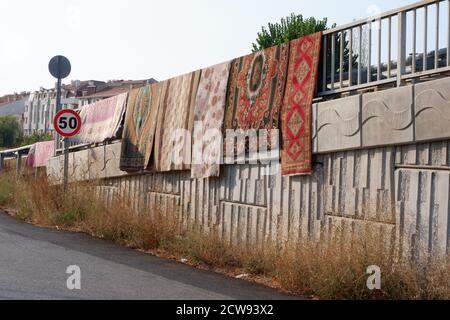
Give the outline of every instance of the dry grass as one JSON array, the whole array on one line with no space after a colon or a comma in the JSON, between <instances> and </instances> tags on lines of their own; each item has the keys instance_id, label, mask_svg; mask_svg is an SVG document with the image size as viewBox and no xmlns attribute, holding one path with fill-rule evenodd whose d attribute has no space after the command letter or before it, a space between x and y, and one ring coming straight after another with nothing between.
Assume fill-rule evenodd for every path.
<instances>
[{"instance_id":1,"label":"dry grass","mask_svg":"<svg viewBox=\"0 0 450 320\"><path fill-rule=\"evenodd\" d=\"M359 239L353 239L351 246L348 242L342 244L341 239L336 238L326 243L319 241L310 240L297 245L296 247L288 246L283 250L283 257L276 262L275 275L284 288L294 292L315 295L325 299L450 299L450 275L448 262L436 259L428 261L424 264L413 264L406 258L393 258L389 249L381 247L376 238L371 236L370 231L361 234ZM381 290L370 291L367 287L367 268L373 265L380 267L382 274Z\"/></svg>"},{"instance_id":2,"label":"dry grass","mask_svg":"<svg viewBox=\"0 0 450 320\"><path fill-rule=\"evenodd\" d=\"M380 241L380 235L369 230L365 230L351 239L338 236L332 238L279 243L268 241L261 247L245 248L234 246L221 240L217 232L203 232L183 229L176 215L164 215L159 212L136 212L131 209L131 205L122 199L108 206L98 195L96 186L91 184L79 184L70 186L70 192L64 197L59 186L50 186L44 176L37 180L24 178L17 180L15 176L2 173L0 177L0 206L13 209L17 217L35 224L85 232L98 237L115 241L133 248L163 252L178 259L182 257L187 258L191 264L207 266L237 273L245 273L271 280L272 284L285 290L300 295L314 296L324 299L450 299L450 265L447 259L430 258L425 261L412 263L394 252L393 248ZM369 291L366 285L367 277L366 270L369 265L378 265L382 272L381 290Z\"/></svg>"}]
</instances>

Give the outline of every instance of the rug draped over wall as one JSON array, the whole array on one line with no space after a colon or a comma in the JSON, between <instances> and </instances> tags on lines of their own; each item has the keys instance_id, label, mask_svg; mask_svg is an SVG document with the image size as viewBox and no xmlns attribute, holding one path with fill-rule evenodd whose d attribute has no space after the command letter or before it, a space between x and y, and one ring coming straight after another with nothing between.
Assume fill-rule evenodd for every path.
<instances>
[{"instance_id":1,"label":"rug draped over wall","mask_svg":"<svg viewBox=\"0 0 450 320\"><path fill-rule=\"evenodd\" d=\"M285 43L233 60L231 68L226 106L225 125L225 129L242 130L242 133L249 132L249 130L268 129L269 140L273 129L279 129L279 114L283 99L288 61L289 43ZM242 140L237 146L236 150L239 156L245 151L245 144ZM226 139L226 146L235 145L232 140ZM250 140L250 150L256 151L255 147Z\"/></svg>"},{"instance_id":2,"label":"rug draped over wall","mask_svg":"<svg viewBox=\"0 0 450 320\"><path fill-rule=\"evenodd\" d=\"M82 143L100 143L112 139L117 138L125 110L128 93L124 93L83 107L82 106L80 113L80 117L82 121L81 129L79 133L76 137L70 139L70 141Z\"/></svg>"},{"instance_id":3,"label":"rug draped over wall","mask_svg":"<svg viewBox=\"0 0 450 320\"><path fill-rule=\"evenodd\" d=\"M191 154L191 136L193 127L194 113L194 105L201 72L200 70L165 81L162 85L155 141L155 169L159 172L167 172L173 170L190 170Z\"/></svg>"},{"instance_id":4,"label":"rug draped over wall","mask_svg":"<svg viewBox=\"0 0 450 320\"><path fill-rule=\"evenodd\" d=\"M231 63L227 62L203 69L202 73L196 99L194 114L194 121L192 165L191 172L192 178L197 178L218 177L220 172L220 167L222 152L222 129L224 117L227 86Z\"/></svg>"},{"instance_id":5,"label":"rug draped over wall","mask_svg":"<svg viewBox=\"0 0 450 320\"><path fill-rule=\"evenodd\" d=\"M45 142L39 142L33 145L30 149L26 162L26 166L31 167L45 167L47 160L54 156L54 145L55 145L54 141L47 141Z\"/></svg>"},{"instance_id":6,"label":"rug draped over wall","mask_svg":"<svg viewBox=\"0 0 450 320\"><path fill-rule=\"evenodd\" d=\"M314 96L320 52L322 33L319 32L290 42L290 49L289 66L284 100L281 118L282 118L282 152L281 159L283 175L311 174L313 169L312 166L312 100Z\"/></svg>"},{"instance_id":7,"label":"rug draped over wall","mask_svg":"<svg viewBox=\"0 0 450 320\"><path fill-rule=\"evenodd\" d=\"M120 167L121 170L130 172L143 170L148 167L153 148L159 106L160 90L161 86L159 82L155 84L149 85L142 88L132 90L129 94L125 119Z\"/></svg>"}]
</instances>

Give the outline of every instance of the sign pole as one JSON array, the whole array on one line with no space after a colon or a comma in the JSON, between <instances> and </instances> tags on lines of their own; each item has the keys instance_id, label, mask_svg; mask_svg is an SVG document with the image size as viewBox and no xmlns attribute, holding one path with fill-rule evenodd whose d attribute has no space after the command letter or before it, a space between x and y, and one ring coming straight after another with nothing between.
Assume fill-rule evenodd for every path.
<instances>
[{"instance_id":1,"label":"sign pole","mask_svg":"<svg viewBox=\"0 0 450 320\"><path fill-rule=\"evenodd\" d=\"M69 150L69 138L74 136L78 134L81 129L81 119L79 115L75 110L69 109L61 109L55 116L53 122L53 126L55 130L59 135L59 136L64 137L63 143L64 147L64 160L63 177L64 191L67 191L68 187Z\"/></svg>"},{"instance_id":2,"label":"sign pole","mask_svg":"<svg viewBox=\"0 0 450 320\"><path fill-rule=\"evenodd\" d=\"M56 97L56 113L58 113L62 110L61 101L61 91L62 79L67 77L71 71L71 65L69 61L66 57L58 55L52 58L49 63L49 70L52 76L54 76L57 80L57 84L56 88L57 92ZM69 143L67 139L64 139L64 176L63 180L64 186L64 192L66 192L68 187L69 146ZM56 157L57 153L56 151L59 146L58 142L62 140L63 135L58 133L55 140L55 146L54 151ZM56 126L54 129L56 130Z\"/></svg>"},{"instance_id":3,"label":"sign pole","mask_svg":"<svg viewBox=\"0 0 450 320\"><path fill-rule=\"evenodd\" d=\"M56 100L56 104L55 108L56 108L55 114L59 112L61 109L61 78L58 78L57 87ZM58 134L57 133L55 141L54 154L55 158L57 155L57 151L59 147L59 140L60 142L62 138L63 137Z\"/></svg>"},{"instance_id":4,"label":"sign pole","mask_svg":"<svg viewBox=\"0 0 450 320\"><path fill-rule=\"evenodd\" d=\"M64 139L63 143L64 149L64 163L63 180L63 184L64 192L66 192L68 188L68 178L69 156L69 143L67 139ZM62 110L61 101L61 78L58 78L57 86L56 105L56 113L60 112ZM55 154L59 145L58 141L61 141L63 137L62 136L58 134L56 139L55 142Z\"/></svg>"},{"instance_id":5,"label":"sign pole","mask_svg":"<svg viewBox=\"0 0 450 320\"><path fill-rule=\"evenodd\" d=\"M63 180L63 184L64 192L66 192L68 187L68 164L69 166L68 160L69 162L68 155L68 143L67 139L64 139L63 146L64 144L64 163ZM61 78L58 78L57 86L56 105L56 113L57 113L62 110L61 101ZM59 146L59 141L62 141L62 136L58 134L57 138L55 141L55 153L57 152L56 151Z\"/></svg>"},{"instance_id":6,"label":"sign pole","mask_svg":"<svg viewBox=\"0 0 450 320\"><path fill-rule=\"evenodd\" d=\"M56 104L56 112L59 112L61 109L61 78L58 78L57 87Z\"/></svg>"},{"instance_id":7,"label":"sign pole","mask_svg":"<svg viewBox=\"0 0 450 320\"><path fill-rule=\"evenodd\" d=\"M64 192L66 192L68 188L68 177L69 159L69 143L67 139L64 139Z\"/></svg>"}]
</instances>

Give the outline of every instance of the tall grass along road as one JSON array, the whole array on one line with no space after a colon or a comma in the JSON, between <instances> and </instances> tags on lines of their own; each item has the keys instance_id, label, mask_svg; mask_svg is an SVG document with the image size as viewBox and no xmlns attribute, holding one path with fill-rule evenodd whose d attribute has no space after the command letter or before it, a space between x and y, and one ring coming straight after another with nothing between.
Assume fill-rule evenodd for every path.
<instances>
[{"instance_id":1,"label":"tall grass along road","mask_svg":"<svg viewBox=\"0 0 450 320\"><path fill-rule=\"evenodd\" d=\"M0 296L7 297L149 298L192 299L236 298L243 299L285 298L290 297L264 287L212 273L214 271L256 282L300 296L324 299L450 299L450 267L448 257L434 257L421 253L412 259L389 236L377 229L364 228L350 236L343 230L337 229L314 238L291 235L286 239L266 239L258 245L247 246L226 241L221 237L220 228L213 226L207 230L200 226L188 225L180 216L180 210L159 208L149 209L146 205L134 206L136 200L117 197L111 201L102 198L101 187L95 183L72 183L65 197L60 186L50 186L45 176L36 178L25 175L18 177L3 172L0 176L0 207L7 209L10 215L33 224L69 231L76 231L110 241L105 243L81 234L62 233L50 230L37 228L4 216L0 217ZM82 276L82 291L70 292L64 286L67 266L79 266ZM372 288L368 284L368 270L381 275ZM178 260L206 271L160 259L154 256ZM76 268L67 270L76 274ZM112 242L125 246L118 247Z\"/></svg>"}]
</instances>

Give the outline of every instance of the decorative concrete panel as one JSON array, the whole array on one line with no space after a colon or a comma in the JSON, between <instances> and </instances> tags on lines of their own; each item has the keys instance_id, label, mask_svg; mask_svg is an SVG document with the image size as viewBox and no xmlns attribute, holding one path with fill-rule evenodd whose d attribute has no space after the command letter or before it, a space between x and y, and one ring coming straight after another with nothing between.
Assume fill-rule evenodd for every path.
<instances>
[{"instance_id":1,"label":"decorative concrete panel","mask_svg":"<svg viewBox=\"0 0 450 320\"><path fill-rule=\"evenodd\" d=\"M318 134L317 129L318 131L317 123L318 117L317 113L318 105L317 103L312 105L312 150L313 154L319 153L318 152Z\"/></svg>"},{"instance_id":2,"label":"decorative concrete panel","mask_svg":"<svg viewBox=\"0 0 450 320\"><path fill-rule=\"evenodd\" d=\"M394 149L391 147L366 150L350 151L332 154L323 155L324 173L325 176L323 202L325 214L332 216L338 216L357 219L361 220L391 223L395 222L394 181Z\"/></svg>"},{"instance_id":3,"label":"decorative concrete panel","mask_svg":"<svg viewBox=\"0 0 450 320\"><path fill-rule=\"evenodd\" d=\"M330 216L326 215L325 218L323 232L324 240L332 236L334 239L339 238L345 242L349 242L353 239L355 239L365 234L376 240L379 245L383 245L387 248L392 248L395 242L396 230L395 224L372 222L349 218Z\"/></svg>"},{"instance_id":4,"label":"decorative concrete panel","mask_svg":"<svg viewBox=\"0 0 450 320\"><path fill-rule=\"evenodd\" d=\"M157 193L177 195L181 195L181 181L183 181L185 177L185 172L170 172L165 174L157 173L147 176L149 180L145 183L149 186L147 191Z\"/></svg>"},{"instance_id":5,"label":"decorative concrete panel","mask_svg":"<svg viewBox=\"0 0 450 320\"><path fill-rule=\"evenodd\" d=\"M221 233L222 238L235 245L248 246L252 246L263 243L267 233L268 210L265 208L237 204L225 202L221 202L220 207L220 213L216 222L220 235Z\"/></svg>"},{"instance_id":6,"label":"decorative concrete panel","mask_svg":"<svg viewBox=\"0 0 450 320\"><path fill-rule=\"evenodd\" d=\"M63 182L63 167L64 165L63 161L63 157L53 157L48 160L46 165L47 175L48 176L51 183L58 184Z\"/></svg>"},{"instance_id":7,"label":"decorative concrete panel","mask_svg":"<svg viewBox=\"0 0 450 320\"><path fill-rule=\"evenodd\" d=\"M414 139L413 102L413 86L407 86L403 87L378 92L365 94L363 95L362 118L362 147L384 146L405 143L412 143Z\"/></svg>"},{"instance_id":8,"label":"decorative concrete panel","mask_svg":"<svg viewBox=\"0 0 450 320\"><path fill-rule=\"evenodd\" d=\"M324 169L321 164L317 164L314 169L314 174L309 176L301 176L283 177L279 176L271 177L271 181L268 186L269 206L269 211L272 218L270 230L271 239L291 240L302 239L309 237L319 239L324 215L323 197L324 175Z\"/></svg>"},{"instance_id":9,"label":"decorative concrete panel","mask_svg":"<svg viewBox=\"0 0 450 320\"><path fill-rule=\"evenodd\" d=\"M400 166L435 167L450 168L450 143L449 139L444 141L440 141L429 143L414 144L410 145L400 146L396 149L395 163Z\"/></svg>"},{"instance_id":10,"label":"decorative concrete panel","mask_svg":"<svg viewBox=\"0 0 450 320\"><path fill-rule=\"evenodd\" d=\"M246 204L258 206L267 206L267 194L260 191L266 186L269 176L263 175L264 168L258 165L254 165L248 164L249 165L233 166L223 166L223 176L227 179L221 179L220 188L219 199L223 201Z\"/></svg>"},{"instance_id":11,"label":"decorative concrete panel","mask_svg":"<svg viewBox=\"0 0 450 320\"><path fill-rule=\"evenodd\" d=\"M92 179L96 179L103 178L106 176L105 171L105 148L104 146L102 147L88 149L89 155L89 178Z\"/></svg>"},{"instance_id":12,"label":"decorative concrete panel","mask_svg":"<svg viewBox=\"0 0 450 320\"><path fill-rule=\"evenodd\" d=\"M419 257L429 253L442 254L448 253L450 236L449 224L450 206L450 171L417 170L413 169L402 169L395 172L396 187L397 217L397 238L404 253L413 255Z\"/></svg>"},{"instance_id":13,"label":"decorative concrete panel","mask_svg":"<svg viewBox=\"0 0 450 320\"><path fill-rule=\"evenodd\" d=\"M361 142L360 118L361 100L361 96L357 95L346 98L340 99L338 103L332 101L320 103L316 106L317 124L317 152L322 153L334 151L361 148Z\"/></svg>"},{"instance_id":14,"label":"decorative concrete panel","mask_svg":"<svg viewBox=\"0 0 450 320\"><path fill-rule=\"evenodd\" d=\"M104 146L105 150L104 149L105 155L105 163L105 167L104 171L105 173L104 177L115 176L122 176L127 175L127 173L119 169L120 165L121 145L121 143L113 143L115 144L111 144Z\"/></svg>"},{"instance_id":15,"label":"decorative concrete panel","mask_svg":"<svg viewBox=\"0 0 450 320\"><path fill-rule=\"evenodd\" d=\"M149 192L147 195L147 204L146 208L148 209L149 213L154 213L158 212L160 214L164 216L168 216L174 214L179 214L180 210L181 201L181 197L178 195L163 194L159 193Z\"/></svg>"},{"instance_id":16,"label":"decorative concrete panel","mask_svg":"<svg viewBox=\"0 0 450 320\"><path fill-rule=\"evenodd\" d=\"M90 167L89 150L83 150L78 152L69 154L69 182L82 181L89 180L90 175L89 174Z\"/></svg>"},{"instance_id":17,"label":"decorative concrete panel","mask_svg":"<svg viewBox=\"0 0 450 320\"><path fill-rule=\"evenodd\" d=\"M96 189L97 194L103 198L105 202L108 206L113 206L114 204L114 200L118 199L117 198L117 188L113 186L97 186Z\"/></svg>"},{"instance_id":18,"label":"decorative concrete panel","mask_svg":"<svg viewBox=\"0 0 450 320\"><path fill-rule=\"evenodd\" d=\"M415 85L415 107L416 127L415 131L416 141L443 139L450 138L450 77L438 80L423 83Z\"/></svg>"}]
</instances>

